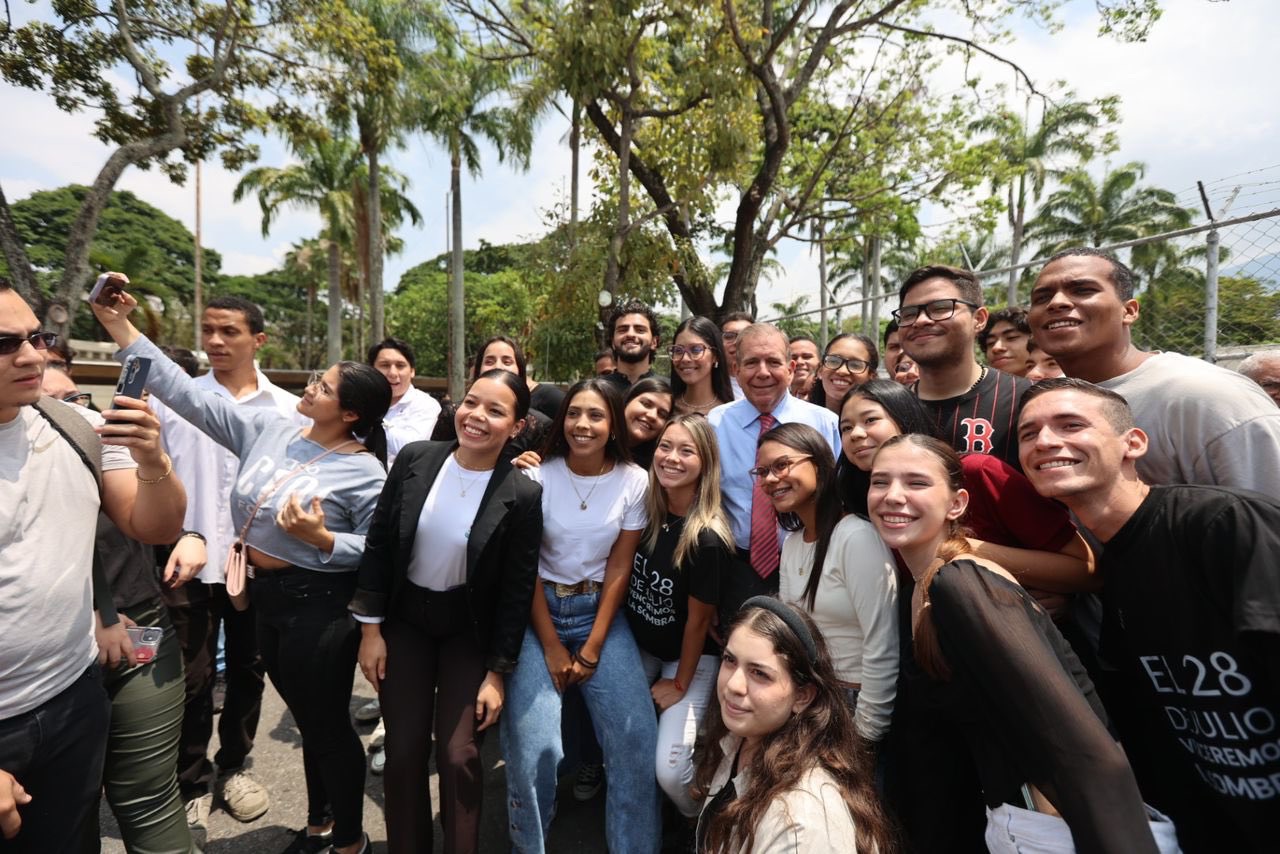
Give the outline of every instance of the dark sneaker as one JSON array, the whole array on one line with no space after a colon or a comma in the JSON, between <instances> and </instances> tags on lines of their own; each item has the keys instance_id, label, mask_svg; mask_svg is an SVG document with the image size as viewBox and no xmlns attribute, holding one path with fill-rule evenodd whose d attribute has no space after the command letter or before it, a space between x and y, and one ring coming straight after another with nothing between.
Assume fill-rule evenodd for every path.
<instances>
[{"instance_id":1,"label":"dark sneaker","mask_svg":"<svg viewBox=\"0 0 1280 854\"><path fill-rule=\"evenodd\" d=\"M580 802L589 801L599 793L604 783L604 772L603 765L597 764L583 763L579 767L573 790L573 797Z\"/></svg>"},{"instance_id":2,"label":"dark sneaker","mask_svg":"<svg viewBox=\"0 0 1280 854\"><path fill-rule=\"evenodd\" d=\"M280 853L283 854L317 854L328 851L332 841L332 829L318 835L308 834L306 827L295 832L295 837L291 844Z\"/></svg>"}]
</instances>

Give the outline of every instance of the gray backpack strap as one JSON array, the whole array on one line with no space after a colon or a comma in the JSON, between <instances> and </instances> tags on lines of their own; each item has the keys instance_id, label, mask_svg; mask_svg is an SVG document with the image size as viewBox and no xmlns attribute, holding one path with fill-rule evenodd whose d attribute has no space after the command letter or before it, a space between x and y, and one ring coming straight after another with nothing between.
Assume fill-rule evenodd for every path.
<instances>
[{"instance_id":1,"label":"gray backpack strap","mask_svg":"<svg viewBox=\"0 0 1280 854\"><path fill-rule=\"evenodd\" d=\"M93 475L100 495L102 491L102 447L100 438L88 420L73 410L72 405L64 403L48 396L41 396L34 405L35 409L71 444Z\"/></svg>"}]
</instances>

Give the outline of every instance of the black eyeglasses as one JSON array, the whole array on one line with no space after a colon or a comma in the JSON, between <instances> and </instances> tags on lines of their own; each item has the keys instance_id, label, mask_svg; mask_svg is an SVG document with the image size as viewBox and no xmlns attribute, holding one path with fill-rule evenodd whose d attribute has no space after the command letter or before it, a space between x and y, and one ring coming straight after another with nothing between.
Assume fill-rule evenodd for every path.
<instances>
[{"instance_id":1,"label":"black eyeglasses","mask_svg":"<svg viewBox=\"0 0 1280 854\"><path fill-rule=\"evenodd\" d=\"M870 367L868 362L857 358L852 358L846 359L834 354L829 354L823 358L823 366L834 373L842 368L847 368L850 373L856 374L860 374L864 372Z\"/></svg>"},{"instance_id":2,"label":"black eyeglasses","mask_svg":"<svg viewBox=\"0 0 1280 854\"><path fill-rule=\"evenodd\" d=\"M794 458L784 457L776 459L768 466L760 466L750 469L747 473L756 481L764 480L770 473L776 478L781 478L786 476L795 464L813 458L807 455Z\"/></svg>"},{"instance_id":3,"label":"black eyeglasses","mask_svg":"<svg viewBox=\"0 0 1280 854\"><path fill-rule=\"evenodd\" d=\"M676 345L669 348L669 352L670 358L674 361L682 358L687 355L694 359L698 359L711 349L709 347L701 344L696 344L690 346Z\"/></svg>"},{"instance_id":4,"label":"black eyeglasses","mask_svg":"<svg viewBox=\"0 0 1280 854\"><path fill-rule=\"evenodd\" d=\"M87 407L92 398L91 393L79 392L71 392L60 399L64 402Z\"/></svg>"},{"instance_id":5,"label":"black eyeglasses","mask_svg":"<svg viewBox=\"0 0 1280 854\"><path fill-rule=\"evenodd\" d=\"M16 353L21 347L23 343L30 343L35 350L46 350L57 345L59 338L58 333L44 332L37 332L27 337L15 336L6 336L0 337L0 355L10 355Z\"/></svg>"},{"instance_id":6,"label":"black eyeglasses","mask_svg":"<svg viewBox=\"0 0 1280 854\"><path fill-rule=\"evenodd\" d=\"M932 321L937 322L947 320L953 317L958 305L964 305L976 310L977 304L960 299L952 298L946 298L931 301L927 303L905 306L891 312L900 327L913 325L923 312Z\"/></svg>"}]
</instances>

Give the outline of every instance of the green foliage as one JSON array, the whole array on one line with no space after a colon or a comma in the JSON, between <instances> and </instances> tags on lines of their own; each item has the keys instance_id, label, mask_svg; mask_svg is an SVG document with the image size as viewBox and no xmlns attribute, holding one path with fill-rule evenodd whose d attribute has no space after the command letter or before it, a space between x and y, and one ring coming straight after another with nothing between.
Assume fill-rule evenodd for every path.
<instances>
[{"instance_id":1,"label":"green foliage","mask_svg":"<svg viewBox=\"0 0 1280 854\"><path fill-rule=\"evenodd\" d=\"M127 191L111 192L90 247L91 261L96 255L100 260L121 259L132 254L135 260L146 260L133 268L145 278L140 284L154 283L184 300L190 299L194 288L194 237L182 223ZM69 185L52 190L39 191L11 205L13 217L32 264L38 269L60 273L68 240L75 218L89 188L79 185ZM202 256L206 276L216 276L221 264L221 254L206 247ZM113 268L93 264L95 274Z\"/></svg>"},{"instance_id":2,"label":"green foliage","mask_svg":"<svg viewBox=\"0 0 1280 854\"><path fill-rule=\"evenodd\" d=\"M417 371L420 375L445 376L447 360L447 272L437 260L423 263L407 271L402 278L394 296L388 300L388 333L409 341L415 349L418 362ZM467 295L466 352L471 356L483 341L494 334L505 334L523 341L529 339L533 301L521 274L516 269L503 269L487 273L467 272L464 279Z\"/></svg>"},{"instance_id":3,"label":"green foliage","mask_svg":"<svg viewBox=\"0 0 1280 854\"><path fill-rule=\"evenodd\" d=\"M1143 349L1169 350L1190 354L1203 354L1203 334L1206 305L1203 276L1184 275L1170 276L1154 293L1149 292L1141 298L1142 308L1133 328L1134 343ZM1219 345L1272 343L1280 341L1280 292L1254 277L1228 277L1219 279Z\"/></svg>"}]
</instances>

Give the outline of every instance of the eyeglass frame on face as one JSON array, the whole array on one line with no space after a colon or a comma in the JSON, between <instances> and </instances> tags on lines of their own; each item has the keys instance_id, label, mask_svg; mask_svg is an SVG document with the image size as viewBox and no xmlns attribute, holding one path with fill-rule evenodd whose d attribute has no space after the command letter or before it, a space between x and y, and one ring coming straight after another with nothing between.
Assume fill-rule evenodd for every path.
<instances>
[{"instance_id":1,"label":"eyeglass frame on face","mask_svg":"<svg viewBox=\"0 0 1280 854\"><path fill-rule=\"evenodd\" d=\"M318 385L319 393L331 398L336 397L336 393L328 388L325 384L323 378L325 372L321 371L312 371L303 389Z\"/></svg>"},{"instance_id":2,"label":"eyeglass frame on face","mask_svg":"<svg viewBox=\"0 0 1280 854\"><path fill-rule=\"evenodd\" d=\"M736 341L740 335L741 330L735 331L722 331L722 340L728 342Z\"/></svg>"},{"instance_id":3,"label":"eyeglass frame on face","mask_svg":"<svg viewBox=\"0 0 1280 854\"><path fill-rule=\"evenodd\" d=\"M92 399L91 393L85 392L72 392L65 395L61 398L62 402L81 406L87 408L88 404Z\"/></svg>"},{"instance_id":4,"label":"eyeglass frame on face","mask_svg":"<svg viewBox=\"0 0 1280 854\"><path fill-rule=\"evenodd\" d=\"M925 314L932 322L940 322L948 320L954 317L958 305L964 305L975 311L980 305L958 298L941 298L924 303L903 306L890 312L901 328L914 325L918 320L921 314ZM935 316L930 310L930 306L938 306L946 303L950 303L949 307L938 310L944 316ZM910 313L910 320L903 314Z\"/></svg>"},{"instance_id":5,"label":"eyeglass frame on face","mask_svg":"<svg viewBox=\"0 0 1280 854\"><path fill-rule=\"evenodd\" d=\"M24 343L29 343L36 351L45 351L58 344L60 337L57 333L49 332L37 332L28 336L14 335L0 336L0 356L12 355L18 352Z\"/></svg>"},{"instance_id":6,"label":"eyeglass frame on face","mask_svg":"<svg viewBox=\"0 0 1280 854\"><path fill-rule=\"evenodd\" d=\"M821 362L822 366L833 373L843 368L852 374L861 374L869 370L870 365L867 361L857 358L843 358L834 353L823 356Z\"/></svg>"},{"instance_id":7,"label":"eyeglass frame on face","mask_svg":"<svg viewBox=\"0 0 1280 854\"><path fill-rule=\"evenodd\" d=\"M709 345L701 344L687 345L674 345L668 348L668 353L670 358L673 362L681 359L687 356L692 359L696 360L701 358L705 354L715 349Z\"/></svg>"},{"instance_id":8,"label":"eyeglass frame on face","mask_svg":"<svg viewBox=\"0 0 1280 854\"><path fill-rule=\"evenodd\" d=\"M777 480L787 476L795 464L813 459L812 455L804 455L795 458L787 457L781 457L776 459L767 466L759 466L749 469L748 473L754 481L759 482L765 480L771 473Z\"/></svg>"}]
</instances>

